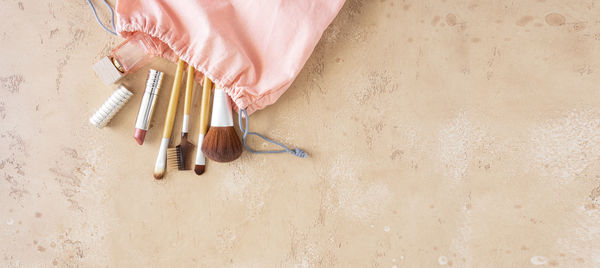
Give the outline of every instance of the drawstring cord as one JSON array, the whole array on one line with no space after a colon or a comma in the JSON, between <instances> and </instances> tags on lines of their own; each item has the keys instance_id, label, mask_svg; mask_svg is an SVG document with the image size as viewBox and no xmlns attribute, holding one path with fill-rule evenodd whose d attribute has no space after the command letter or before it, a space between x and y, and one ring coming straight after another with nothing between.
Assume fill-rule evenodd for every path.
<instances>
[{"instance_id":1,"label":"drawstring cord","mask_svg":"<svg viewBox=\"0 0 600 268\"><path fill-rule=\"evenodd\" d=\"M259 133L253 132L248 132L249 126L249 118L246 109L240 109L238 115L238 123L240 130L243 134L243 145L249 152L259 154L267 154L284 153L286 152L298 157L303 158L307 158L308 156L303 150L296 148L292 149L278 142L272 140L266 137ZM255 150L249 147L246 143L246 139L248 135L255 135L263 139L268 142L279 146L283 148L282 150L271 150L261 151ZM245 123L245 129L242 125L242 117L246 118Z\"/></svg>"},{"instance_id":2,"label":"drawstring cord","mask_svg":"<svg viewBox=\"0 0 600 268\"><path fill-rule=\"evenodd\" d=\"M114 35L117 35L114 20L114 13L113 9L110 5L106 0L102 0L109 9L111 14L111 21L112 27L113 29L111 30L103 24L99 18L93 3L92 4L91 0L87 0L88 5L90 6L95 17L97 21L104 30Z\"/></svg>"}]
</instances>

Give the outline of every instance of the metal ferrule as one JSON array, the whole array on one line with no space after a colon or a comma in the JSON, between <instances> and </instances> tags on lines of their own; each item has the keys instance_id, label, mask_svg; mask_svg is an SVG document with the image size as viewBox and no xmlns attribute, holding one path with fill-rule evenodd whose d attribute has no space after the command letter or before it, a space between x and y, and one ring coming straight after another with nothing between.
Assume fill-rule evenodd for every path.
<instances>
[{"instance_id":1,"label":"metal ferrule","mask_svg":"<svg viewBox=\"0 0 600 268\"><path fill-rule=\"evenodd\" d=\"M164 74L162 72L152 69L150 69L148 77L146 82L146 86L138 114L135 126L136 128L144 130L148 130L157 101Z\"/></svg>"}]
</instances>

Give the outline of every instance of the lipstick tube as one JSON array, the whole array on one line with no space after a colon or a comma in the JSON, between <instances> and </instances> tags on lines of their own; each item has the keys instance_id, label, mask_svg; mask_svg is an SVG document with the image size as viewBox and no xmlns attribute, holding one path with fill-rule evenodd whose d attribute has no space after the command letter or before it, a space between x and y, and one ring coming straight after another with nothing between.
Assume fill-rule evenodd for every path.
<instances>
[{"instance_id":1,"label":"lipstick tube","mask_svg":"<svg viewBox=\"0 0 600 268\"><path fill-rule=\"evenodd\" d=\"M158 97L164 74L162 72L152 69L150 69L148 77L146 82L146 86L136 121L134 137L139 144L142 145L147 131L149 127L156 104Z\"/></svg>"}]
</instances>

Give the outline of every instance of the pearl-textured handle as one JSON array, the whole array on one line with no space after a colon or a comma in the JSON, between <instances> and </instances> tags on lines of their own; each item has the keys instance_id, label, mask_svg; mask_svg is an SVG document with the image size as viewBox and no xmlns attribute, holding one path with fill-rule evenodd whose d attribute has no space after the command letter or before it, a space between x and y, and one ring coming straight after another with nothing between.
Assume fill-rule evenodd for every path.
<instances>
[{"instance_id":1,"label":"pearl-textured handle","mask_svg":"<svg viewBox=\"0 0 600 268\"><path fill-rule=\"evenodd\" d=\"M132 96L134 94L122 85L117 89L113 93L97 111L89 118L89 122L98 128L103 128L116 114Z\"/></svg>"}]
</instances>

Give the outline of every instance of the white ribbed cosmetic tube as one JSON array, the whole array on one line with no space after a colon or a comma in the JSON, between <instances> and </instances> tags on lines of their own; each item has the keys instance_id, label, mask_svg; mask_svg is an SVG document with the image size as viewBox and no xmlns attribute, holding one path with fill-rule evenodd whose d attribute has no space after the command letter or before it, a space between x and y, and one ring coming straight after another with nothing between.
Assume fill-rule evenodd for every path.
<instances>
[{"instance_id":1,"label":"white ribbed cosmetic tube","mask_svg":"<svg viewBox=\"0 0 600 268\"><path fill-rule=\"evenodd\" d=\"M116 114L131 97L132 97L133 93L126 88L122 85L117 89L113 93L105 102L89 119L90 123L98 128L103 128Z\"/></svg>"}]
</instances>

